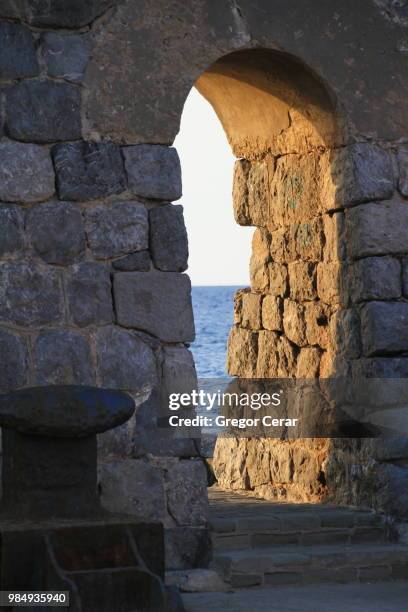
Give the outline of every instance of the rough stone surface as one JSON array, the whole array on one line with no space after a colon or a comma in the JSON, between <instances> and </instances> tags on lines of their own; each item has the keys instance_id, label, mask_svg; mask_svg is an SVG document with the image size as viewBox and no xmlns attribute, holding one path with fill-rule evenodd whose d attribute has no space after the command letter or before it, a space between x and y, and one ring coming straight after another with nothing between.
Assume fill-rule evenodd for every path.
<instances>
[{"instance_id":1,"label":"rough stone surface","mask_svg":"<svg viewBox=\"0 0 408 612\"><path fill-rule=\"evenodd\" d=\"M141 271L146 272L150 270L152 264L149 251L145 250L134 253L132 253L113 262L112 265L115 270L128 272L131 271Z\"/></svg>"},{"instance_id":2,"label":"rough stone surface","mask_svg":"<svg viewBox=\"0 0 408 612\"><path fill-rule=\"evenodd\" d=\"M10 255L11 254L17 252L22 248L24 239L24 215L21 208L17 205L11 204L0 204L0 256Z\"/></svg>"},{"instance_id":3,"label":"rough stone surface","mask_svg":"<svg viewBox=\"0 0 408 612\"><path fill-rule=\"evenodd\" d=\"M226 591L229 587L222 580L220 576L216 571L207 569L195 569L191 570L181 570L169 572L166 575L166 585L175 585L183 592L189 593L220 592Z\"/></svg>"},{"instance_id":4,"label":"rough stone surface","mask_svg":"<svg viewBox=\"0 0 408 612\"><path fill-rule=\"evenodd\" d=\"M233 202L235 219L239 225L254 225L260 227L267 225L270 221L269 207L270 197L269 175L273 176L273 169L267 161L252 163L244 159L236 160L234 171L233 194Z\"/></svg>"},{"instance_id":5,"label":"rough stone surface","mask_svg":"<svg viewBox=\"0 0 408 612\"><path fill-rule=\"evenodd\" d=\"M304 310L302 305L290 299L286 299L284 302L283 327L287 338L298 346L304 346L306 343L306 328L304 318Z\"/></svg>"},{"instance_id":6,"label":"rough stone surface","mask_svg":"<svg viewBox=\"0 0 408 612\"><path fill-rule=\"evenodd\" d=\"M283 306L282 299L278 297L268 295L263 298L262 305L262 325L265 329L269 330L282 331L282 318Z\"/></svg>"},{"instance_id":7,"label":"rough stone surface","mask_svg":"<svg viewBox=\"0 0 408 612\"><path fill-rule=\"evenodd\" d=\"M254 233L252 243L252 251L250 263L250 272L251 286L254 291L266 292L269 288L269 273L268 264L270 261L270 254L269 250L270 238L269 234L265 231L259 228L257 228Z\"/></svg>"},{"instance_id":8,"label":"rough stone surface","mask_svg":"<svg viewBox=\"0 0 408 612\"><path fill-rule=\"evenodd\" d=\"M401 149L398 154L398 161L399 173L398 188L402 195L408 197L408 149Z\"/></svg>"},{"instance_id":9,"label":"rough stone surface","mask_svg":"<svg viewBox=\"0 0 408 612\"><path fill-rule=\"evenodd\" d=\"M407 297L408 295L408 259L404 257L402 271L403 269L402 276L402 288L404 296Z\"/></svg>"},{"instance_id":10,"label":"rough stone surface","mask_svg":"<svg viewBox=\"0 0 408 612\"><path fill-rule=\"evenodd\" d=\"M374 355L395 353L399 351L405 351L408 344L408 304L395 302L371 302L363 306L361 313L362 337L364 354L368 356Z\"/></svg>"},{"instance_id":11,"label":"rough stone surface","mask_svg":"<svg viewBox=\"0 0 408 612\"><path fill-rule=\"evenodd\" d=\"M151 209L149 214L150 226L150 246L152 257L155 267L163 271L170 271L181 272L185 271L188 265L188 243L187 234L184 222L183 207L179 205L174 206L170 205L166 205L157 208Z\"/></svg>"},{"instance_id":12,"label":"rough stone surface","mask_svg":"<svg viewBox=\"0 0 408 612\"><path fill-rule=\"evenodd\" d=\"M28 350L26 342L23 338L12 332L0 329L0 392L6 392L17 388L27 384L28 376Z\"/></svg>"},{"instance_id":13,"label":"rough stone surface","mask_svg":"<svg viewBox=\"0 0 408 612\"><path fill-rule=\"evenodd\" d=\"M360 355L360 322L358 314L353 308L338 310L332 317L330 322L331 344L337 354L350 359L358 358Z\"/></svg>"},{"instance_id":14,"label":"rough stone surface","mask_svg":"<svg viewBox=\"0 0 408 612\"><path fill-rule=\"evenodd\" d=\"M86 210L85 215L85 226L89 245L95 257L101 259L114 257L136 251L148 249L148 233L149 227L147 210L142 204L135 202L117 202L112 204L101 204Z\"/></svg>"},{"instance_id":15,"label":"rough stone surface","mask_svg":"<svg viewBox=\"0 0 408 612\"><path fill-rule=\"evenodd\" d=\"M56 171L58 192L61 199L80 201L90 200L120 193L126 188L126 183L123 163L119 147L109 143L78 142L74 143L56 145L52 150Z\"/></svg>"},{"instance_id":16,"label":"rough stone surface","mask_svg":"<svg viewBox=\"0 0 408 612\"><path fill-rule=\"evenodd\" d=\"M26 327L58 322L62 316L62 297L60 275L55 269L46 269L45 267L21 262L8 262L0 265L0 320L17 325Z\"/></svg>"},{"instance_id":17,"label":"rough stone surface","mask_svg":"<svg viewBox=\"0 0 408 612\"><path fill-rule=\"evenodd\" d=\"M166 472L167 494L167 500L169 513L178 525L194 526L205 525L208 519L207 473L204 464L201 460L196 460L192 461L180 461L173 465Z\"/></svg>"},{"instance_id":18,"label":"rough stone surface","mask_svg":"<svg viewBox=\"0 0 408 612\"><path fill-rule=\"evenodd\" d=\"M128 177L129 189L137 196L154 199L165 200L176 200L180 198L182 194L180 162L175 148L157 145L138 145L130 147L126 147L122 149L125 161L126 172Z\"/></svg>"},{"instance_id":19,"label":"rough stone surface","mask_svg":"<svg viewBox=\"0 0 408 612\"><path fill-rule=\"evenodd\" d=\"M80 100L80 91L75 85L50 81L25 81L19 83L7 91L6 100L6 125L9 135L14 139L28 142L33 141L43 143L79 139L81 135Z\"/></svg>"},{"instance_id":20,"label":"rough stone surface","mask_svg":"<svg viewBox=\"0 0 408 612\"><path fill-rule=\"evenodd\" d=\"M195 336L191 299L191 283L187 276L175 273L155 272L149 273L135 272L133 273L115 273L114 278L114 297L118 323L126 327L131 327L143 330L167 342L192 342Z\"/></svg>"},{"instance_id":21,"label":"rough stone surface","mask_svg":"<svg viewBox=\"0 0 408 612\"><path fill-rule=\"evenodd\" d=\"M39 335L34 346L35 380L38 385L61 384L88 385L94 384L91 350L88 340L78 333L68 330L44 330Z\"/></svg>"},{"instance_id":22,"label":"rough stone surface","mask_svg":"<svg viewBox=\"0 0 408 612\"><path fill-rule=\"evenodd\" d=\"M357 301L370 300L385 300L401 297L401 267L400 263L397 259L390 257L369 257L355 262L352 268L351 277L352 286L351 293L353 300Z\"/></svg>"},{"instance_id":23,"label":"rough stone surface","mask_svg":"<svg viewBox=\"0 0 408 612\"><path fill-rule=\"evenodd\" d=\"M330 215L326 213L323 218L323 227L325 242L323 252L324 261L335 261L344 260L346 257L346 246L344 238L344 225L345 221L343 212L336 212Z\"/></svg>"},{"instance_id":24,"label":"rough stone surface","mask_svg":"<svg viewBox=\"0 0 408 612\"><path fill-rule=\"evenodd\" d=\"M167 529L165 533L166 568L170 570L175 569L204 568L208 566L211 555L211 543L208 529L201 527L188 527L184 526Z\"/></svg>"},{"instance_id":25,"label":"rough stone surface","mask_svg":"<svg viewBox=\"0 0 408 612\"><path fill-rule=\"evenodd\" d=\"M141 390L150 391L157 381L156 363L153 350L133 332L111 326L98 330L96 337L97 363L99 380L104 387L139 391Z\"/></svg>"},{"instance_id":26,"label":"rough stone surface","mask_svg":"<svg viewBox=\"0 0 408 612\"><path fill-rule=\"evenodd\" d=\"M312 345L318 345L323 348L327 347L329 341L328 336L328 328L330 313L328 306L326 304L319 302L310 302L305 305L306 336L309 344Z\"/></svg>"},{"instance_id":27,"label":"rough stone surface","mask_svg":"<svg viewBox=\"0 0 408 612\"><path fill-rule=\"evenodd\" d=\"M260 294L247 292L242 294L241 327L256 330L261 329L262 325L261 316L262 318L262 297Z\"/></svg>"},{"instance_id":28,"label":"rough stone surface","mask_svg":"<svg viewBox=\"0 0 408 612\"><path fill-rule=\"evenodd\" d=\"M298 262L289 263L288 267L290 290L290 294L293 299L298 301L311 300L317 297L316 286L316 265L311 262L305 262L302 261Z\"/></svg>"},{"instance_id":29,"label":"rough stone surface","mask_svg":"<svg viewBox=\"0 0 408 612\"><path fill-rule=\"evenodd\" d=\"M279 362L279 355L278 350L279 340L279 336L274 332L264 330L259 332L258 336L257 353L257 359L256 376L262 378L272 378L278 376Z\"/></svg>"},{"instance_id":30,"label":"rough stone surface","mask_svg":"<svg viewBox=\"0 0 408 612\"><path fill-rule=\"evenodd\" d=\"M26 227L31 244L35 252L47 263L67 265L80 259L85 250L85 235L81 212L77 205L67 202L47 202L33 206L27 215Z\"/></svg>"},{"instance_id":31,"label":"rough stone surface","mask_svg":"<svg viewBox=\"0 0 408 612\"><path fill-rule=\"evenodd\" d=\"M105 325L113 321L113 311L110 274L108 269L100 264L92 262L83 262L72 267L66 275L66 292L70 321L76 325L83 327L91 325Z\"/></svg>"},{"instance_id":32,"label":"rough stone surface","mask_svg":"<svg viewBox=\"0 0 408 612\"><path fill-rule=\"evenodd\" d=\"M257 345L257 333L237 327L232 327L228 340L227 363L227 371L231 376L252 377L256 375Z\"/></svg>"},{"instance_id":33,"label":"rough stone surface","mask_svg":"<svg viewBox=\"0 0 408 612\"><path fill-rule=\"evenodd\" d=\"M54 172L52 162L48 151L40 146L13 142L1 142L0 147L0 156L1 160L0 173L0 200L14 202L34 202L49 199L55 192Z\"/></svg>"},{"instance_id":34,"label":"rough stone surface","mask_svg":"<svg viewBox=\"0 0 408 612\"><path fill-rule=\"evenodd\" d=\"M269 282L266 286L266 288L269 284L269 289L271 294L275 296L285 297L287 293L288 287L288 268L283 264L273 262L268 265L269 275ZM255 289L257 287L252 287Z\"/></svg>"},{"instance_id":35,"label":"rough stone surface","mask_svg":"<svg viewBox=\"0 0 408 612\"><path fill-rule=\"evenodd\" d=\"M2 21L0 24L0 79L12 79L33 77L39 74L39 68L36 53L34 39L32 33L25 27L19 24Z\"/></svg>"},{"instance_id":36,"label":"rough stone surface","mask_svg":"<svg viewBox=\"0 0 408 612\"><path fill-rule=\"evenodd\" d=\"M314 378L319 376L319 372L320 360L321 353L318 348L311 347L306 348L302 348L299 354L297 362L297 366L296 377L300 379L305 379Z\"/></svg>"},{"instance_id":37,"label":"rough stone surface","mask_svg":"<svg viewBox=\"0 0 408 612\"><path fill-rule=\"evenodd\" d=\"M317 292L318 296L323 302L331 304L338 304L343 302L345 298L344 293L343 272L342 264L338 262L324 262L317 265Z\"/></svg>"},{"instance_id":38,"label":"rough stone surface","mask_svg":"<svg viewBox=\"0 0 408 612\"><path fill-rule=\"evenodd\" d=\"M54 32L45 32L41 38L41 49L42 55L47 67L47 72L49 76L60 78L76 83L81 83L85 70L90 57L91 47L91 41L87 35L67 35Z\"/></svg>"},{"instance_id":39,"label":"rough stone surface","mask_svg":"<svg viewBox=\"0 0 408 612\"><path fill-rule=\"evenodd\" d=\"M22 18L32 25L38 27L75 28L79 28L89 24L116 3L115 0L90 0L85 3L81 0L73 0L67 4L58 0L49 0L45 5L41 2L28 0L24 0L18 9L14 9L12 16Z\"/></svg>"}]
</instances>

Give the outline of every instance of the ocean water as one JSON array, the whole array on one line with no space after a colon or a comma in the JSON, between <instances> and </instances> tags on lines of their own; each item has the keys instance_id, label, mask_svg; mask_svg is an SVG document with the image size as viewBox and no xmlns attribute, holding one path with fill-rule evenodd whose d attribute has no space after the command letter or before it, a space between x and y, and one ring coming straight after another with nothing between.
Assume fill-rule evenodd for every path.
<instances>
[{"instance_id":1,"label":"ocean water","mask_svg":"<svg viewBox=\"0 0 408 612\"><path fill-rule=\"evenodd\" d=\"M214 378L226 376L226 351L229 332L233 323L233 297L239 286L196 286L191 289L196 330L196 340L190 347L195 359L198 378Z\"/></svg>"}]
</instances>

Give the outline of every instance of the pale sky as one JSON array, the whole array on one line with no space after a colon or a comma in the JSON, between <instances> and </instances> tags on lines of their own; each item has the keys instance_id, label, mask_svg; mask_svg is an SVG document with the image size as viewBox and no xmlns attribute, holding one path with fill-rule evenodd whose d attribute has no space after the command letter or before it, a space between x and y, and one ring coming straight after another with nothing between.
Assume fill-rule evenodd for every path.
<instances>
[{"instance_id":1,"label":"pale sky","mask_svg":"<svg viewBox=\"0 0 408 612\"><path fill-rule=\"evenodd\" d=\"M178 151L181 163L183 184L183 198L178 202L184 206L184 215L189 238L189 274L193 285L249 285L249 270L250 248L254 228L238 226L234 220L232 202L232 188L233 168L235 160L222 127L210 104L193 88L186 102L183 112L180 131L174 144Z\"/></svg>"}]
</instances>

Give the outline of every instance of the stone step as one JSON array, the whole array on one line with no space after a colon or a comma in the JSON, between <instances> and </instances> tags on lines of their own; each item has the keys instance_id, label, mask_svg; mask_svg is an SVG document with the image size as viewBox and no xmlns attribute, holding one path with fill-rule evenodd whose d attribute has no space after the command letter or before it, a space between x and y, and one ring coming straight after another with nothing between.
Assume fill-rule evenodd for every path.
<instances>
[{"instance_id":1,"label":"stone step","mask_svg":"<svg viewBox=\"0 0 408 612\"><path fill-rule=\"evenodd\" d=\"M252 586L295 585L303 585L315 583L342 583L399 580L408 580L408 546L386 543L387 544L324 545L271 547L262 549L230 550L217 551L213 564L224 580L234 588L243 588Z\"/></svg>"}]
</instances>

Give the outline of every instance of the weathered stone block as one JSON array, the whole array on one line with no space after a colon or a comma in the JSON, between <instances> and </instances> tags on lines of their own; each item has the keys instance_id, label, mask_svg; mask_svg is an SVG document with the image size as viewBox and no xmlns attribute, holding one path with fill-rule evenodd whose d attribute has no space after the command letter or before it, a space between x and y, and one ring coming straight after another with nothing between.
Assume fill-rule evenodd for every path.
<instances>
[{"instance_id":1,"label":"weathered stone block","mask_svg":"<svg viewBox=\"0 0 408 612\"><path fill-rule=\"evenodd\" d=\"M278 263L273 262L268 264L269 276L269 290L272 295L277 296L284 297L287 295L288 287L288 269L286 265Z\"/></svg>"},{"instance_id":2,"label":"weathered stone block","mask_svg":"<svg viewBox=\"0 0 408 612\"><path fill-rule=\"evenodd\" d=\"M183 207L179 205L176 206L168 204L157 208L151 209L149 214L150 226L150 246L152 257L155 267L163 271L168 271L183 272L188 267L188 243L187 234L184 222Z\"/></svg>"},{"instance_id":3,"label":"weathered stone block","mask_svg":"<svg viewBox=\"0 0 408 612\"><path fill-rule=\"evenodd\" d=\"M176 200L180 198L182 194L181 175L181 170L179 158L175 148L159 145L154 145L143 144L139 145L126 147L122 149L125 161L126 172L128 177L129 190L136 195L147 198L162 200Z\"/></svg>"},{"instance_id":4,"label":"weathered stone block","mask_svg":"<svg viewBox=\"0 0 408 612\"><path fill-rule=\"evenodd\" d=\"M319 464L317 460L317 457L308 452L307 450L300 447L294 447L292 451L292 456L294 468L293 473L293 481L296 483L302 483L312 487L317 484L318 477L320 470Z\"/></svg>"},{"instance_id":5,"label":"weathered stone block","mask_svg":"<svg viewBox=\"0 0 408 612\"><path fill-rule=\"evenodd\" d=\"M332 317L330 321L331 345L334 350L339 354L348 359L358 358L360 354L360 322L359 317L356 311L352 309L347 309L343 310L338 310Z\"/></svg>"},{"instance_id":6,"label":"weathered stone block","mask_svg":"<svg viewBox=\"0 0 408 612\"><path fill-rule=\"evenodd\" d=\"M146 344L133 332L112 326L98 330L96 338L97 364L99 378L102 386L132 391L132 389L150 391L157 381L156 362L152 349Z\"/></svg>"},{"instance_id":7,"label":"weathered stone block","mask_svg":"<svg viewBox=\"0 0 408 612\"><path fill-rule=\"evenodd\" d=\"M45 4L41 2L23 2L24 9L20 8L18 12L18 16L27 20L31 25L39 27L74 28L79 28L89 24L115 4L115 0L90 0L85 3L81 0L72 0L67 4L58 0L50 0Z\"/></svg>"},{"instance_id":8,"label":"weathered stone block","mask_svg":"<svg viewBox=\"0 0 408 612\"><path fill-rule=\"evenodd\" d=\"M279 341L278 348L279 363L278 368L278 377L286 378L295 376L297 367L297 359L298 349L284 336L282 336Z\"/></svg>"},{"instance_id":9,"label":"weathered stone block","mask_svg":"<svg viewBox=\"0 0 408 612\"><path fill-rule=\"evenodd\" d=\"M352 298L355 302L366 300L385 300L401 297L401 266L399 261L391 257L369 257L355 262L351 268L351 294Z\"/></svg>"},{"instance_id":10,"label":"weathered stone block","mask_svg":"<svg viewBox=\"0 0 408 612\"><path fill-rule=\"evenodd\" d=\"M49 81L24 81L7 90L6 99L6 119L7 131L12 138L27 142L33 141L43 143L77 139L81 138L80 90L74 85Z\"/></svg>"},{"instance_id":11,"label":"weathered stone block","mask_svg":"<svg viewBox=\"0 0 408 612\"><path fill-rule=\"evenodd\" d=\"M408 259L404 258L402 264L402 288L403 294L406 298L408 295Z\"/></svg>"},{"instance_id":12,"label":"weathered stone block","mask_svg":"<svg viewBox=\"0 0 408 612\"><path fill-rule=\"evenodd\" d=\"M85 251L85 235L81 212L78 206L69 202L47 202L36 205L30 209L27 215L26 227L31 244L36 253L47 263L60 264L66 265L77 261Z\"/></svg>"},{"instance_id":13,"label":"weathered stone block","mask_svg":"<svg viewBox=\"0 0 408 612\"><path fill-rule=\"evenodd\" d=\"M96 383L92 364L92 357L89 342L85 337L78 333L70 330L44 330L39 334L34 346L34 359L36 384L60 384L91 385Z\"/></svg>"},{"instance_id":14,"label":"weathered stone block","mask_svg":"<svg viewBox=\"0 0 408 612\"><path fill-rule=\"evenodd\" d=\"M24 237L24 215L21 208L17 205L11 204L0 204L0 256L11 254L22 248Z\"/></svg>"},{"instance_id":15,"label":"weathered stone block","mask_svg":"<svg viewBox=\"0 0 408 612\"><path fill-rule=\"evenodd\" d=\"M47 199L55 193L54 171L51 159L48 151L42 147L36 145L13 142L1 142L0 147L0 200L14 202L34 202Z\"/></svg>"},{"instance_id":16,"label":"weathered stone block","mask_svg":"<svg viewBox=\"0 0 408 612\"><path fill-rule=\"evenodd\" d=\"M322 259L323 237L322 217L318 217L310 221L299 224L296 228L295 242L296 250L296 257L304 261L307 260L318 261Z\"/></svg>"},{"instance_id":17,"label":"weathered stone block","mask_svg":"<svg viewBox=\"0 0 408 612\"><path fill-rule=\"evenodd\" d=\"M399 174L398 187L401 194L408 197L408 149L403 148L399 151L398 156L398 162Z\"/></svg>"},{"instance_id":18,"label":"weathered stone block","mask_svg":"<svg viewBox=\"0 0 408 612\"><path fill-rule=\"evenodd\" d=\"M59 322L62 317L62 297L60 273L56 270L33 264L10 262L0 264L0 320L25 327Z\"/></svg>"},{"instance_id":19,"label":"weathered stone block","mask_svg":"<svg viewBox=\"0 0 408 612\"><path fill-rule=\"evenodd\" d=\"M243 298L244 294L251 290L248 288L241 288L236 291L234 295L234 325L240 325L242 318L242 314Z\"/></svg>"},{"instance_id":20,"label":"weathered stone block","mask_svg":"<svg viewBox=\"0 0 408 612\"><path fill-rule=\"evenodd\" d=\"M324 262L317 265L317 296L323 301L330 304L337 304L345 301L344 288L343 281L342 283L343 269L342 264L338 262Z\"/></svg>"},{"instance_id":21,"label":"weathered stone block","mask_svg":"<svg viewBox=\"0 0 408 612\"><path fill-rule=\"evenodd\" d=\"M207 490L207 472L203 461L199 459L196 460L178 461L174 464L171 463L166 471L165 478L167 486L167 502L169 513L179 526L192 526L205 525L208 520L209 508Z\"/></svg>"},{"instance_id":22,"label":"weathered stone block","mask_svg":"<svg viewBox=\"0 0 408 612\"><path fill-rule=\"evenodd\" d=\"M298 356L297 365L296 378L301 379L307 379L314 378L319 376L319 372L321 352L320 350L314 347L309 347L307 348L302 348Z\"/></svg>"},{"instance_id":23,"label":"weathered stone block","mask_svg":"<svg viewBox=\"0 0 408 612\"><path fill-rule=\"evenodd\" d=\"M328 331L330 312L329 306L321 302L311 302L304 305L305 307L306 338L310 345L318 345L323 348L327 348L329 342Z\"/></svg>"},{"instance_id":24,"label":"weathered stone block","mask_svg":"<svg viewBox=\"0 0 408 612\"><path fill-rule=\"evenodd\" d=\"M146 272L151 269L152 264L149 251L145 250L134 253L132 253L113 262L112 265L115 270L122 271L141 271Z\"/></svg>"},{"instance_id":25,"label":"weathered stone block","mask_svg":"<svg viewBox=\"0 0 408 612\"><path fill-rule=\"evenodd\" d=\"M261 319L262 309L262 295L260 294L247 292L242 295L242 311L241 326L248 329L257 330L262 327Z\"/></svg>"},{"instance_id":26,"label":"weathered stone block","mask_svg":"<svg viewBox=\"0 0 408 612\"><path fill-rule=\"evenodd\" d=\"M343 260L346 258L346 246L344 236L344 228L345 224L344 213L340 212L336 212L332 214L327 214L323 216L323 228L325 241L324 245L323 256L324 261L328 261L329 262Z\"/></svg>"},{"instance_id":27,"label":"weathered stone block","mask_svg":"<svg viewBox=\"0 0 408 612\"><path fill-rule=\"evenodd\" d=\"M90 200L120 193L126 189L126 181L123 163L119 147L109 143L75 142L77 143L57 144L52 151L56 171L58 192L61 199L80 201Z\"/></svg>"},{"instance_id":28,"label":"weathered stone block","mask_svg":"<svg viewBox=\"0 0 408 612\"><path fill-rule=\"evenodd\" d=\"M258 339L258 334L249 330L245 330L237 327L233 327L230 332L228 341L227 360L227 370L230 375L250 378L256 376L257 349Z\"/></svg>"},{"instance_id":29,"label":"weathered stone block","mask_svg":"<svg viewBox=\"0 0 408 612\"><path fill-rule=\"evenodd\" d=\"M355 370L358 377L371 378L408 378L408 358L404 357L385 357L381 358L361 359L357 361Z\"/></svg>"},{"instance_id":30,"label":"weathered stone block","mask_svg":"<svg viewBox=\"0 0 408 612\"><path fill-rule=\"evenodd\" d=\"M18 388L27 384L28 380L28 350L26 342L23 338L8 330L0 329L0 392L7 392Z\"/></svg>"},{"instance_id":31,"label":"weathered stone block","mask_svg":"<svg viewBox=\"0 0 408 612\"><path fill-rule=\"evenodd\" d=\"M277 333L270 331L260 331L258 335L258 354L256 372L256 376L260 378L273 378L278 376L279 357L278 353L279 337Z\"/></svg>"},{"instance_id":32,"label":"weathered stone block","mask_svg":"<svg viewBox=\"0 0 408 612\"><path fill-rule=\"evenodd\" d=\"M288 231L289 231L287 227L283 227L277 229L271 233L270 244L270 251L271 257L274 262L282 263L286 263L292 260L288 251Z\"/></svg>"},{"instance_id":33,"label":"weathered stone block","mask_svg":"<svg viewBox=\"0 0 408 612\"><path fill-rule=\"evenodd\" d=\"M353 258L376 255L399 253L408 251L408 235L405 229L408 223L408 207L406 202L397 197L387 202L371 203L356 207L348 211L346 217L346 235L348 255Z\"/></svg>"},{"instance_id":34,"label":"weathered stone block","mask_svg":"<svg viewBox=\"0 0 408 612\"><path fill-rule=\"evenodd\" d=\"M49 76L60 78L76 83L81 83L90 56L91 48L91 43L90 38L86 35L67 35L54 32L45 32L41 38L41 52L47 68L47 72Z\"/></svg>"},{"instance_id":35,"label":"weathered stone block","mask_svg":"<svg viewBox=\"0 0 408 612\"><path fill-rule=\"evenodd\" d=\"M371 302L363 306L361 313L361 330L363 349L364 354L368 356L384 353L394 353L400 351L406 351L408 346L408 304L396 302Z\"/></svg>"},{"instance_id":36,"label":"weathered stone block","mask_svg":"<svg viewBox=\"0 0 408 612\"><path fill-rule=\"evenodd\" d=\"M167 342L190 342L194 340L195 334L191 298L191 284L189 278L185 275L175 273L155 272L147 273L139 272L131 273L115 273L114 278L114 299L118 323L126 327L134 327L145 331Z\"/></svg>"},{"instance_id":37,"label":"weathered stone block","mask_svg":"<svg viewBox=\"0 0 408 612\"><path fill-rule=\"evenodd\" d=\"M283 325L284 331L288 339L298 346L304 346L306 343L306 328L304 318L304 309L302 305L290 299L285 299L284 304Z\"/></svg>"},{"instance_id":38,"label":"weathered stone block","mask_svg":"<svg viewBox=\"0 0 408 612\"><path fill-rule=\"evenodd\" d=\"M269 275L268 264L271 258L270 257L269 247L270 243L270 235L265 229L257 228L254 233L252 241L252 253L250 263L250 272L251 286L254 291L267 291L269 287Z\"/></svg>"},{"instance_id":39,"label":"weathered stone block","mask_svg":"<svg viewBox=\"0 0 408 612\"><path fill-rule=\"evenodd\" d=\"M290 294L293 299L297 301L312 300L317 297L316 284L316 263L299 261L288 264L288 267Z\"/></svg>"},{"instance_id":40,"label":"weathered stone block","mask_svg":"<svg viewBox=\"0 0 408 612\"><path fill-rule=\"evenodd\" d=\"M33 77L39 75L39 68L36 54L34 38L30 30L19 24L2 21L0 24L0 79L8 79L12 80L20 78Z\"/></svg>"},{"instance_id":41,"label":"weathered stone block","mask_svg":"<svg viewBox=\"0 0 408 612\"><path fill-rule=\"evenodd\" d=\"M208 529L204 527L176 527L165 530L165 549L166 569L170 570L175 569L202 568L207 567L211 558L211 544L210 535Z\"/></svg>"},{"instance_id":42,"label":"weathered stone block","mask_svg":"<svg viewBox=\"0 0 408 612\"><path fill-rule=\"evenodd\" d=\"M69 314L70 321L76 325L83 327L90 325L105 325L113 321L113 310L110 273L108 269L100 264L92 262L83 262L72 267L66 275L65 283Z\"/></svg>"},{"instance_id":43,"label":"weathered stone block","mask_svg":"<svg viewBox=\"0 0 408 612\"><path fill-rule=\"evenodd\" d=\"M148 249L149 239L148 233L149 229L147 209L141 204L136 202L117 202L110 204L100 204L92 208L88 208L85 213L85 226L89 245L96 258L109 258L136 251Z\"/></svg>"},{"instance_id":44,"label":"weathered stone block","mask_svg":"<svg viewBox=\"0 0 408 612\"><path fill-rule=\"evenodd\" d=\"M273 171L272 162L267 160L256 162L250 162L247 160L236 160L234 172L233 195L234 216L238 224L243 225L251 225L262 227L271 224L270 211L270 191L269 176L273 176Z\"/></svg>"},{"instance_id":45,"label":"weathered stone block","mask_svg":"<svg viewBox=\"0 0 408 612\"><path fill-rule=\"evenodd\" d=\"M281 331L283 327L282 326L282 319L283 305L282 298L269 295L264 296L262 303L262 327L268 330Z\"/></svg>"}]
</instances>

